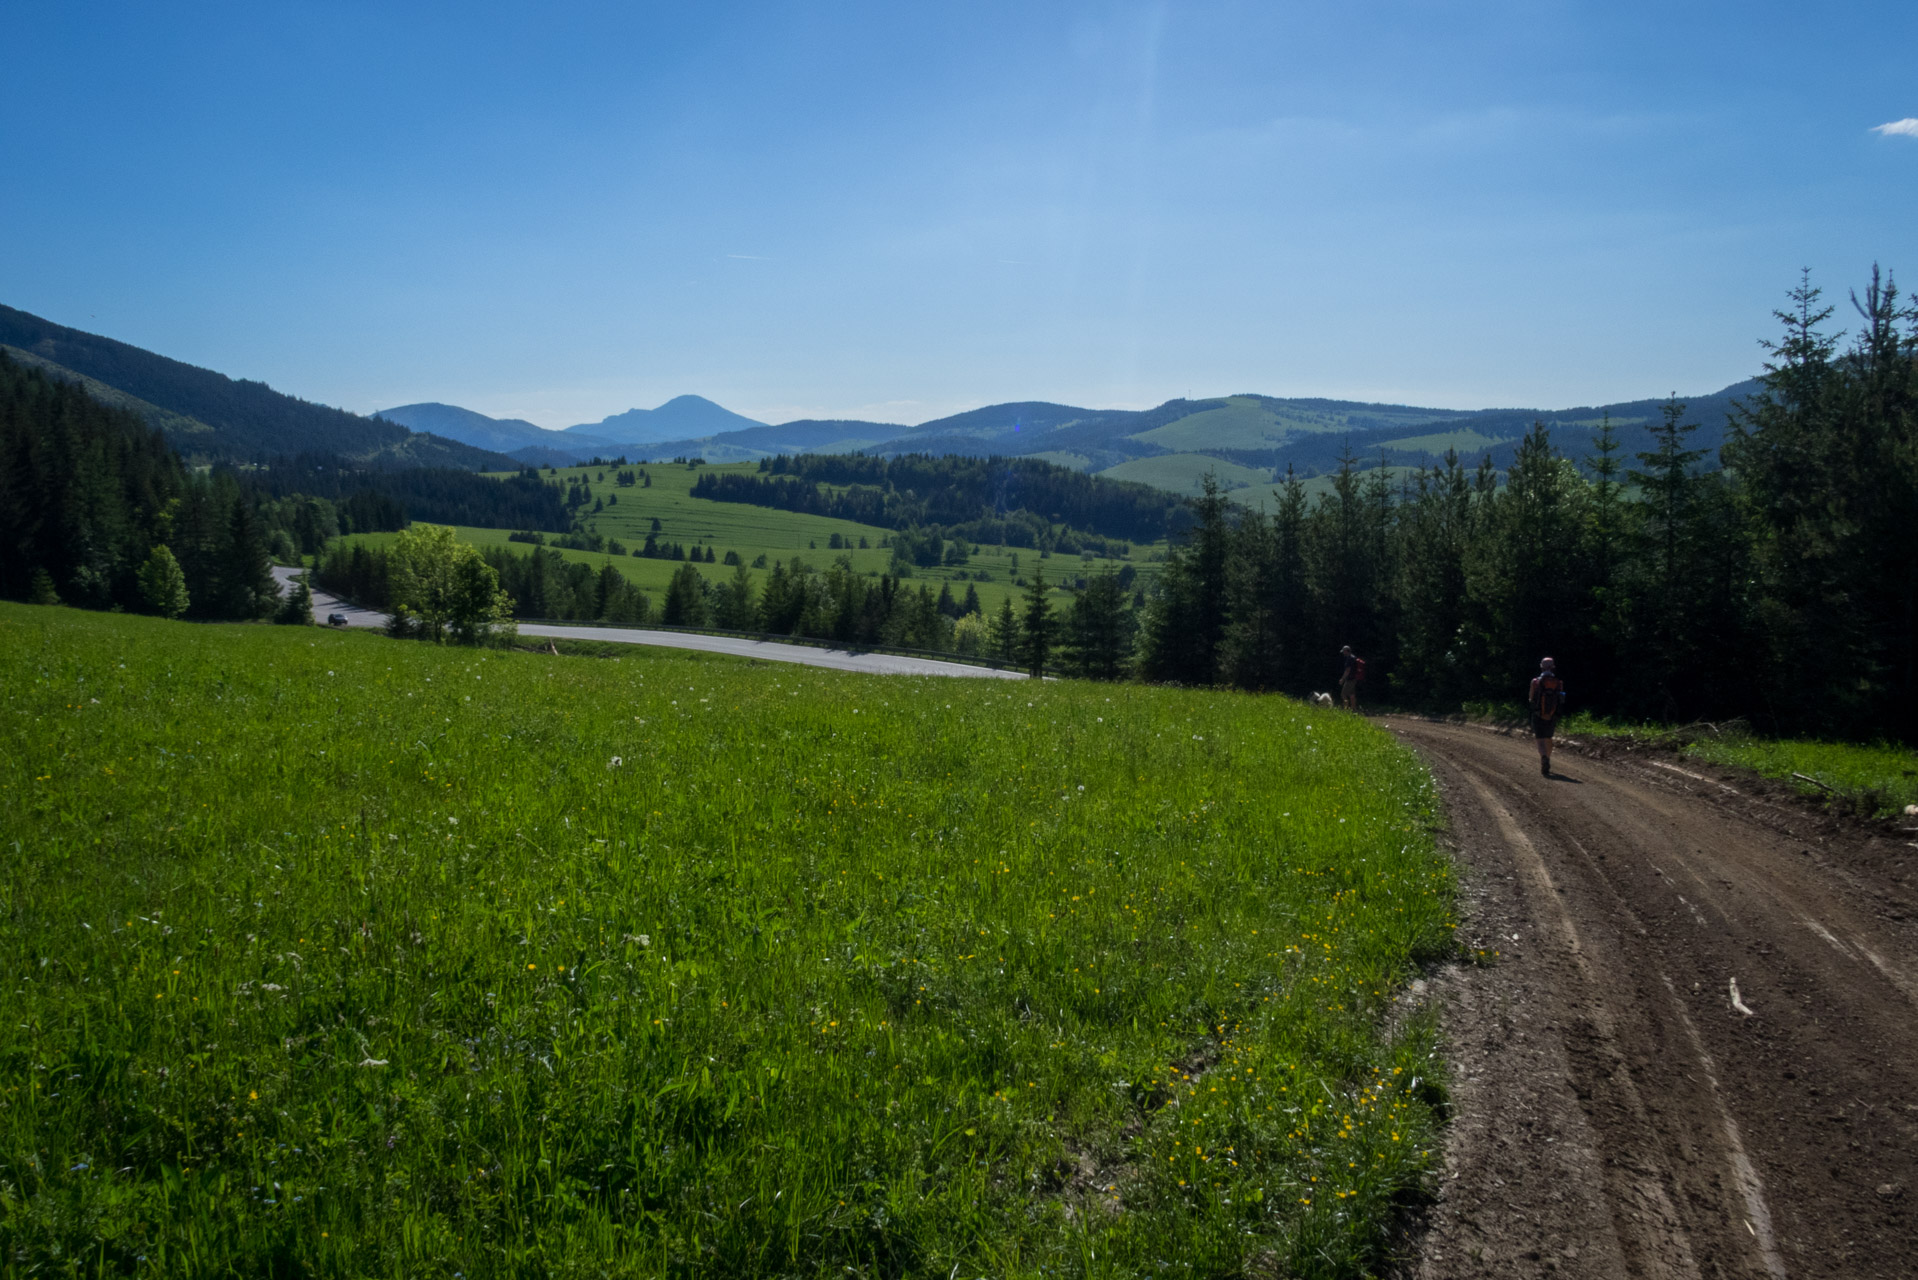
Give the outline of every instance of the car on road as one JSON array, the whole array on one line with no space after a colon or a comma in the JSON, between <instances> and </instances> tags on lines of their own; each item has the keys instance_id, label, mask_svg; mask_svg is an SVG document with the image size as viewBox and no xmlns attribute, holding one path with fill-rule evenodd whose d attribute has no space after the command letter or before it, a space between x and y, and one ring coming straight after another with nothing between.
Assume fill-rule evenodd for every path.
<instances>
[{"instance_id":1,"label":"car on road","mask_svg":"<svg viewBox=\"0 0 1918 1280\"><path fill-rule=\"evenodd\" d=\"M348 618L343 613L337 612L328 613L327 620L328 625L335 626L348 626Z\"/></svg>"}]
</instances>

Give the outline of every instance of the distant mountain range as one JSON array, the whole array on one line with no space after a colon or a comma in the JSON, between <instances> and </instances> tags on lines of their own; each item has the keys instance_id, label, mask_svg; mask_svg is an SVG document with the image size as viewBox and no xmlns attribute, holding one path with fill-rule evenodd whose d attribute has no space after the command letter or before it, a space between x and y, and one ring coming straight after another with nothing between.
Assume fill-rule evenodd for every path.
<instances>
[{"instance_id":1,"label":"distant mountain range","mask_svg":"<svg viewBox=\"0 0 1918 1280\"><path fill-rule=\"evenodd\" d=\"M701 421L749 421L697 396L682 396L653 411L637 410L563 431L543 431L519 420L493 420L445 405L411 406L385 411L384 416L504 452L525 462L560 464L623 452L636 459L699 455L713 462L752 460L783 453L941 454L1031 456L1094 473L1193 494L1209 471L1233 490L1268 488L1281 480L1288 466L1308 477L1334 470L1347 449L1365 466L1422 467L1438 461L1452 448L1473 465L1486 452L1502 468L1531 424L1543 421L1564 453L1585 455L1602 419L1610 414L1627 458L1651 445L1647 429L1660 416L1663 400L1651 399L1557 410L1521 409L1454 410L1322 399L1236 395L1214 399L1174 400L1144 411L1095 410L1043 402L1018 402L989 406L914 426L853 420L808 420L649 440L633 435L698 415ZM1757 390L1755 380L1687 400L1687 420L1699 423L1693 446L1717 449L1733 402Z\"/></svg>"},{"instance_id":2,"label":"distant mountain range","mask_svg":"<svg viewBox=\"0 0 1918 1280\"><path fill-rule=\"evenodd\" d=\"M495 419L461 407L434 402L405 405L379 411L376 416L421 432L430 432L480 447L511 454L521 463L565 465L601 454L623 452L663 442L767 430L766 424L744 417L698 395L681 395L652 410L634 408L593 423L581 424L559 430L544 429L522 419Z\"/></svg>"},{"instance_id":3,"label":"distant mountain range","mask_svg":"<svg viewBox=\"0 0 1918 1280\"><path fill-rule=\"evenodd\" d=\"M1580 458L1607 413L1618 428L1625 459L1651 446L1648 430L1663 406L1658 398L1557 410L1521 409L1452 410L1333 400L1241 395L1169 402L1148 410L1095 410L1043 401L990 405L915 426L854 420L803 420L777 425L760 423L693 394L556 431L519 419L495 419L455 405L419 402L364 416L321 405L0 306L0 350L143 415L192 461L257 461L305 452L328 453L378 466L431 465L496 471L624 454L636 460L698 455L712 462L752 460L784 453L960 454L1034 457L1097 474L1192 494L1208 472L1249 501L1281 480L1288 466L1309 477L1335 469L1348 451L1366 466L1425 467L1455 448L1470 464L1486 453L1502 469L1533 422L1545 422L1562 452ZM1700 424L1692 447L1717 449L1734 402L1758 389L1755 379L1688 400L1687 420Z\"/></svg>"},{"instance_id":4,"label":"distant mountain range","mask_svg":"<svg viewBox=\"0 0 1918 1280\"><path fill-rule=\"evenodd\" d=\"M237 380L104 337L62 326L16 309L0 306L0 350L65 381L80 383L96 396L144 415L189 462L249 462L304 453L324 453L375 466L441 466L477 470L509 469L518 464L502 455L454 438L415 433L404 426L297 399L259 382Z\"/></svg>"},{"instance_id":5,"label":"distant mountain range","mask_svg":"<svg viewBox=\"0 0 1918 1280\"><path fill-rule=\"evenodd\" d=\"M603 439L624 444L647 444L680 439L699 438L762 427L767 425L732 412L698 395L681 395L652 410L632 409L591 424L581 424L565 429L567 434Z\"/></svg>"}]
</instances>

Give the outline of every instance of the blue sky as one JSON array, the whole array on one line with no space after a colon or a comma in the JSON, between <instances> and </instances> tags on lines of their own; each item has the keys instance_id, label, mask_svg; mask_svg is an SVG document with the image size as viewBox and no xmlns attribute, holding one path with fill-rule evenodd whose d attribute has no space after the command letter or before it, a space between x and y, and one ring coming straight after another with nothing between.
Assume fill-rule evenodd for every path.
<instances>
[{"instance_id":1,"label":"blue sky","mask_svg":"<svg viewBox=\"0 0 1918 1280\"><path fill-rule=\"evenodd\" d=\"M1183 394L1321 395L1455 407L1558 406L1715 389L1756 371L1772 311L1804 266L1839 300L1877 261L1918 275L1918 135L1873 128L1918 116L1918 5L1722 3L715 4L3 3L0 302L355 411L433 399L558 427L695 391L762 420L841 415L911 422L1011 398L1139 408Z\"/></svg>"}]
</instances>

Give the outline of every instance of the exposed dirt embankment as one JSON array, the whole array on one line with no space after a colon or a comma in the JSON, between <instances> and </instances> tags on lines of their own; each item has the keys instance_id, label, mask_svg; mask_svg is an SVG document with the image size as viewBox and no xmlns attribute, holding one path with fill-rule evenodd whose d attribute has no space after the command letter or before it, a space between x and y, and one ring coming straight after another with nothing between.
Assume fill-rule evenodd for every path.
<instances>
[{"instance_id":1,"label":"exposed dirt embankment","mask_svg":"<svg viewBox=\"0 0 1918 1280\"><path fill-rule=\"evenodd\" d=\"M1604 760L1561 748L1554 780L1540 777L1532 743L1480 728L1396 718L1384 722L1430 761L1449 805L1466 887L1461 926L1472 945L1500 951L1497 965L1449 970L1436 980L1456 1063L1454 1124L1440 1193L1408 1270L1421 1277L1570 1275L1612 1277L1918 1276L1918 918L1914 837L1848 825L1776 800L1697 766L1619 753Z\"/></svg>"}]
</instances>

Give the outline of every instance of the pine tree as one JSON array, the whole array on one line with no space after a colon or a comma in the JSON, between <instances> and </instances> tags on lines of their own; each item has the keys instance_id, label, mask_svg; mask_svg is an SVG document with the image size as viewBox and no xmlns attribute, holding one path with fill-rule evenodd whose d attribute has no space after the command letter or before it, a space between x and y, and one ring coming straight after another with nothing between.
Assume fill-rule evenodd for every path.
<instances>
[{"instance_id":1,"label":"pine tree","mask_svg":"<svg viewBox=\"0 0 1918 1280\"><path fill-rule=\"evenodd\" d=\"M50 574L44 567L37 567L32 571L28 595L28 603L36 605L57 605L62 603Z\"/></svg>"},{"instance_id":2,"label":"pine tree","mask_svg":"<svg viewBox=\"0 0 1918 1280\"><path fill-rule=\"evenodd\" d=\"M1028 590L1022 622L1021 658L1032 678L1041 678L1045 675L1054 640L1054 623L1042 564L1036 568Z\"/></svg>"},{"instance_id":3,"label":"pine tree","mask_svg":"<svg viewBox=\"0 0 1918 1280\"><path fill-rule=\"evenodd\" d=\"M1281 652L1277 542L1269 522L1260 511L1246 514L1232 533L1232 546L1227 568L1227 607L1229 619L1221 644L1220 673L1226 680L1242 688L1261 690L1277 687Z\"/></svg>"},{"instance_id":4,"label":"pine tree","mask_svg":"<svg viewBox=\"0 0 1918 1280\"><path fill-rule=\"evenodd\" d=\"M230 503L225 539L219 557L219 596L221 616L239 619L258 618L270 608L275 592L266 542L250 501L233 486L224 495Z\"/></svg>"},{"instance_id":5,"label":"pine tree","mask_svg":"<svg viewBox=\"0 0 1918 1280\"><path fill-rule=\"evenodd\" d=\"M750 574L743 564L735 562L735 571L728 583L722 585L717 594L716 623L723 628L742 631L756 630L758 623L758 604L754 585Z\"/></svg>"},{"instance_id":6,"label":"pine tree","mask_svg":"<svg viewBox=\"0 0 1918 1280\"><path fill-rule=\"evenodd\" d=\"M705 584L698 570L689 562L680 567L670 580L663 607L663 620L666 625L693 627L705 626L709 620Z\"/></svg>"},{"instance_id":7,"label":"pine tree","mask_svg":"<svg viewBox=\"0 0 1918 1280\"><path fill-rule=\"evenodd\" d=\"M274 616L275 622L284 625L312 625L314 621L312 597L304 574L290 580L283 591L283 599Z\"/></svg>"},{"instance_id":8,"label":"pine tree","mask_svg":"<svg viewBox=\"0 0 1918 1280\"><path fill-rule=\"evenodd\" d=\"M990 653L999 661L1009 665L1017 661L1019 649L1019 625L1012 601L1009 595L1002 602L999 612L993 622L990 643Z\"/></svg>"},{"instance_id":9,"label":"pine tree","mask_svg":"<svg viewBox=\"0 0 1918 1280\"><path fill-rule=\"evenodd\" d=\"M1641 709L1665 717L1680 715L1700 704L1695 680L1707 671L1705 648L1736 641L1732 634L1709 637L1703 626L1702 607L1711 590L1705 572L1711 549L1702 536L1707 529L1705 494L1710 484L1697 469L1706 451L1685 446L1697 424L1683 422L1686 406L1671 396L1663 408L1660 423L1650 429L1657 448L1636 454L1643 466L1628 473L1638 488L1637 523L1640 534L1636 556L1634 662L1641 672Z\"/></svg>"},{"instance_id":10,"label":"pine tree","mask_svg":"<svg viewBox=\"0 0 1918 1280\"><path fill-rule=\"evenodd\" d=\"M1067 623L1068 648L1074 672L1089 678L1115 680L1123 677L1129 662L1135 628L1125 589L1114 572L1108 570L1093 577L1075 599Z\"/></svg>"},{"instance_id":11,"label":"pine tree","mask_svg":"<svg viewBox=\"0 0 1918 1280\"><path fill-rule=\"evenodd\" d=\"M1399 513L1399 591L1401 626L1398 687L1411 701L1450 705L1481 692L1468 670L1470 658L1466 621L1468 614L1467 559L1473 540L1475 507L1471 481L1456 452L1449 449L1442 467L1437 465L1417 477L1412 496Z\"/></svg>"},{"instance_id":12,"label":"pine tree","mask_svg":"<svg viewBox=\"0 0 1918 1280\"><path fill-rule=\"evenodd\" d=\"M595 580L595 601L594 618L607 621L619 607L622 599L628 588L625 577L609 560L604 560Z\"/></svg>"},{"instance_id":13,"label":"pine tree","mask_svg":"<svg viewBox=\"0 0 1918 1280\"><path fill-rule=\"evenodd\" d=\"M1228 619L1227 572L1230 550L1227 503L1215 474L1208 473L1202 483L1202 494L1193 507L1196 524L1169 556L1159 578L1158 594L1148 614L1140 663L1149 679L1208 686L1218 680L1220 648Z\"/></svg>"}]
</instances>

